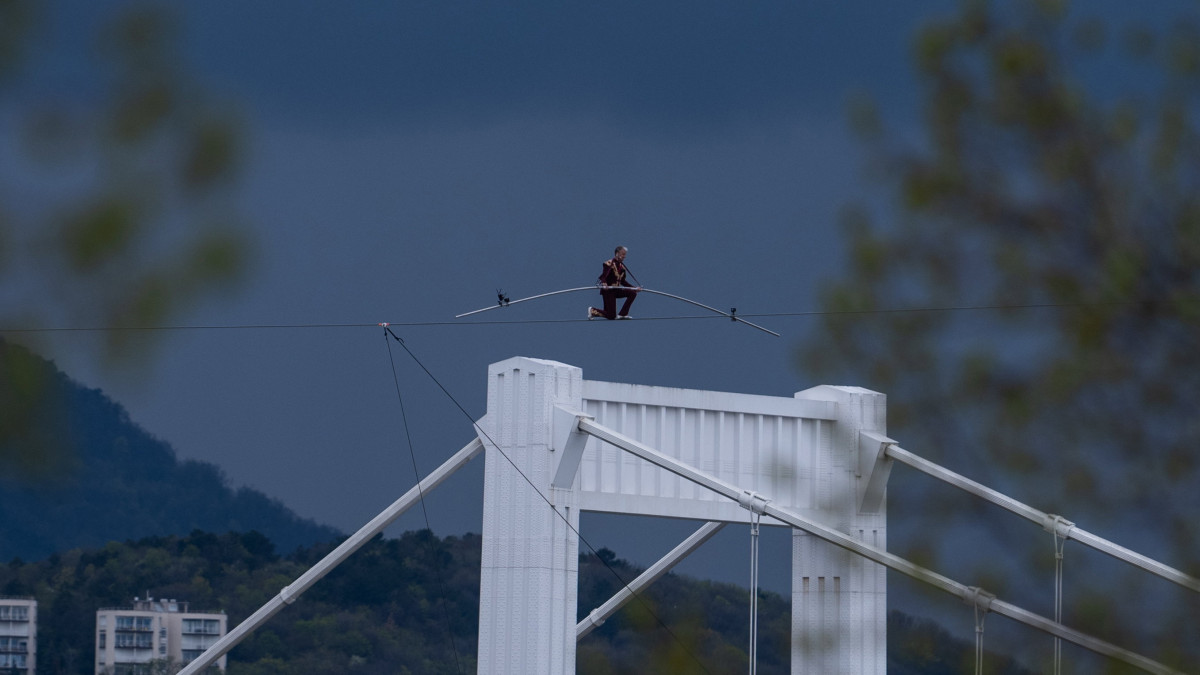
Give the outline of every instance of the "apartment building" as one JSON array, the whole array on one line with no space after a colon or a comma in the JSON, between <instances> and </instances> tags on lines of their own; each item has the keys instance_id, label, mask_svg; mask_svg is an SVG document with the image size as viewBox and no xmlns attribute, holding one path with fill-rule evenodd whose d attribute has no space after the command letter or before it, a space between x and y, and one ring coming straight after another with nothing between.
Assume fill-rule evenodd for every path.
<instances>
[{"instance_id":1,"label":"apartment building","mask_svg":"<svg viewBox=\"0 0 1200 675\"><path fill-rule=\"evenodd\" d=\"M36 671L36 649L37 601L31 598L20 598L0 597L0 672L8 673L14 671L23 675L33 675Z\"/></svg>"},{"instance_id":2,"label":"apartment building","mask_svg":"<svg viewBox=\"0 0 1200 675\"><path fill-rule=\"evenodd\" d=\"M133 607L101 609L97 612L95 672L99 675L152 675L163 672L173 672L196 658L226 633L227 619L223 612L191 612L186 601L146 598L135 598ZM217 665L220 670L225 670L226 660L222 656Z\"/></svg>"}]
</instances>

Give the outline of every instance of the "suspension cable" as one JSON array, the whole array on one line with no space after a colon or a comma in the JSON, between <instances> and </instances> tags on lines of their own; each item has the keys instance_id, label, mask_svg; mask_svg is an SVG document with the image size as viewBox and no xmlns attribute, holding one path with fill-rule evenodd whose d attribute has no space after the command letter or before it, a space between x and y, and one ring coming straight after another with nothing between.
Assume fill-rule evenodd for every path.
<instances>
[{"instance_id":1,"label":"suspension cable","mask_svg":"<svg viewBox=\"0 0 1200 675\"><path fill-rule=\"evenodd\" d=\"M1073 524L1059 516L1054 516L1053 526L1051 530L1054 542L1055 564L1055 582L1054 615L1056 622L1062 623L1063 587L1063 562L1066 542ZM1053 669L1054 675L1061 675L1061 639L1056 636L1054 642L1054 648Z\"/></svg>"},{"instance_id":2,"label":"suspension cable","mask_svg":"<svg viewBox=\"0 0 1200 675\"><path fill-rule=\"evenodd\" d=\"M977 605L973 607L975 620L975 675L982 675L983 671L983 647L984 627L987 611L982 609Z\"/></svg>"},{"instance_id":3,"label":"suspension cable","mask_svg":"<svg viewBox=\"0 0 1200 675\"><path fill-rule=\"evenodd\" d=\"M757 667L758 600L759 562L759 529L761 514L751 510L751 522L750 533L751 555L750 570L751 574L749 660L749 675L756 675Z\"/></svg>"}]
</instances>

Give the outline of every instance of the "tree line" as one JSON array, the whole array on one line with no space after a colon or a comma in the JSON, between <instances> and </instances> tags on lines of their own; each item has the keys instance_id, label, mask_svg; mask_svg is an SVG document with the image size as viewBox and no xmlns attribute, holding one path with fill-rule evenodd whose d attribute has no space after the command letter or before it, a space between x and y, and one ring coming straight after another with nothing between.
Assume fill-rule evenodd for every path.
<instances>
[{"instance_id":1,"label":"tree line","mask_svg":"<svg viewBox=\"0 0 1200 675\"><path fill-rule=\"evenodd\" d=\"M229 675L280 675L397 673L407 675L446 675L476 672L481 537L473 534L440 538L426 530L373 540L228 654ZM226 612L232 629L340 543L336 540L280 555L268 538L257 532L216 534L197 531L185 536L159 536L58 553L38 562L11 561L0 568L0 596L33 596L39 601L38 670L45 675L81 675L93 673L96 609L131 605L133 597L147 593L188 602L192 611ZM747 588L669 574L577 644L579 675L634 673L744 673L747 662L749 599ZM974 659L973 645L956 640L932 623L893 612L889 615L889 673L963 673ZM790 673L790 600L775 593L760 591L758 670L765 675ZM580 619L643 571L606 549L580 556L579 613ZM1016 675L1026 672L1010 658L988 654L987 672Z\"/></svg>"}]
</instances>

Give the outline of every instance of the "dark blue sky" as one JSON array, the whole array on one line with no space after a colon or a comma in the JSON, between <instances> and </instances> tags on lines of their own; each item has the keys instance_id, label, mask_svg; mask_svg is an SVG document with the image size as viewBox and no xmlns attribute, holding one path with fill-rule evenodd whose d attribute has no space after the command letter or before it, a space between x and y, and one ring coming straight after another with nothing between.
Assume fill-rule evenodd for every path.
<instances>
[{"instance_id":1,"label":"dark blue sky","mask_svg":"<svg viewBox=\"0 0 1200 675\"><path fill-rule=\"evenodd\" d=\"M184 56L203 84L238 111L249 143L238 197L257 243L253 270L237 295L204 302L176 322L194 325L434 323L492 303L497 287L516 297L591 283L616 244L627 245L630 266L644 285L743 313L816 311L820 279L838 275L843 252L837 229L837 211L853 198L880 198L878 187L865 181L859 146L846 127L846 102L855 92L870 91L892 124L911 125L919 113L908 49L915 29L951 3L812 2L492 2L278 3L210 0L176 4ZM234 485L254 486L305 516L352 532L415 483L385 340L379 328L197 330L164 333L150 369L133 376L97 365L99 334L49 340L46 350L68 373L123 402L133 419L188 457L216 463ZM635 322L395 327L406 343L473 416L483 415L487 365L518 354L576 364L591 379L787 396L817 384L793 365L792 352L813 322L803 317L762 318L781 340L723 320L651 320L698 313L688 306L645 295L634 306ZM470 423L402 350L395 355L419 469L426 474L472 438ZM54 38L38 45L45 66L36 88L67 96L89 91L77 46L122 2L58 2ZM695 526L596 518L584 519L584 537L644 565L655 561ZM443 535L480 530L482 460L428 497L433 529ZM748 583L747 533L729 528L682 568L689 573ZM484 315L490 320L581 319L591 296L570 295ZM763 584L782 593L790 590L788 533L773 530L764 541ZM425 527L418 510L400 519L394 531Z\"/></svg>"},{"instance_id":2,"label":"dark blue sky","mask_svg":"<svg viewBox=\"0 0 1200 675\"><path fill-rule=\"evenodd\" d=\"M591 119L653 135L718 136L739 125L794 124L798 110L824 116L839 105L849 88L859 86L898 91L904 84L902 51L918 18L910 8L852 2L849 8L827 3L773 3L751 8L723 2L625 2L608 3L561 2L502 3L480 2L430 2L357 4L335 10L326 2L296 2L285 15L267 3L217 2L194 6L188 12L193 55L217 81L277 120L285 118L323 128L372 122L390 128L424 125L476 127L488 119L565 117Z\"/></svg>"},{"instance_id":3,"label":"dark blue sky","mask_svg":"<svg viewBox=\"0 0 1200 675\"><path fill-rule=\"evenodd\" d=\"M630 247L629 265L645 285L744 313L813 311L819 278L837 272L836 213L859 189L858 148L843 122L850 93L868 89L911 118L915 101L905 50L929 10L870 3L523 3L517 8L494 3L251 3L173 3L187 67L210 92L229 102L243 122L249 145L239 195L258 245L254 266L239 294L199 305L178 323L213 325L437 322L492 302L498 287L515 297L591 283L616 244ZM381 330L333 329L189 331L163 335L151 370L132 376L95 365L97 336L50 343L51 355L69 372L123 402L135 420L176 447L181 456L219 464L234 484L259 488L306 516L352 532L414 482ZM580 365L588 378L789 396L814 384L791 365L792 348L809 325L806 319L765 320L783 340L720 320L652 321L653 317L697 314L693 307L647 296L634 307L637 323L398 327L410 347L473 415L482 415L487 364L520 354ZM119 2L60 4L37 51L44 65L31 90L69 98L93 92L85 49ZM420 470L428 472L471 438L470 424L404 355L398 361ZM479 530L480 466L430 498L433 529L446 534ZM594 298L575 295L487 315L507 319L575 319ZM647 564L662 552L597 525L594 542ZM788 585L786 552L767 583L782 592ZM414 513L397 530L424 525ZM723 569L724 561L708 561L708 574Z\"/></svg>"}]
</instances>

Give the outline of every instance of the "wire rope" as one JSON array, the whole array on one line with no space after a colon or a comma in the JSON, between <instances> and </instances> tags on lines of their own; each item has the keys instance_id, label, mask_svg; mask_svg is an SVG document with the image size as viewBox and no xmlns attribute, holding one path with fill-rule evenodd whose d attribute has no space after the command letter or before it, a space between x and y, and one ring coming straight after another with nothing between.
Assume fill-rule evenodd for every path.
<instances>
[{"instance_id":1,"label":"wire rope","mask_svg":"<svg viewBox=\"0 0 1200 675\"><path fill-rule=\"evenodd\" d=\"M432 527L421 484L423 477L419 471L415 455L415 451L408 422L391 345L386 332L383 336L386 345L406 438L418 490L418 496L427 529L430 533L429 546L432 556L430 566L436 577L440 592L442 609L446 623L447 634L451 644L455 660L456 672L463 673L462 666L447 601L447 590L441 567L436 560L436 550Z\"/></svg>"},{"instance_id":2,"label":"wire rope","mask_svg":"<svg viewBox=\"0 0 1200 675\"><path fill-rule=\"evenodd\" d=\"M25 333L198 331L232 330L335 329L374 327L413 327L472 326L583 323L588 319L517 319L513 320L474 320L470 321L432 320L363 323L359 322L332 323L327 322L289 323L204 324L154 325L142 326L94 326L0 327L0 333L20 334ZM1144 303L1057 303L962 305L934 307L887 308L852 310L821 310L782 312L738 313L737 318L797 318L835 316L865 316L912 313L928 313L1068 309L1098 306L1140 306ZM638 318L636 322L688 320L711 320L729 317L720 315L696 314Z\"/></svg>"}]
</instances>

